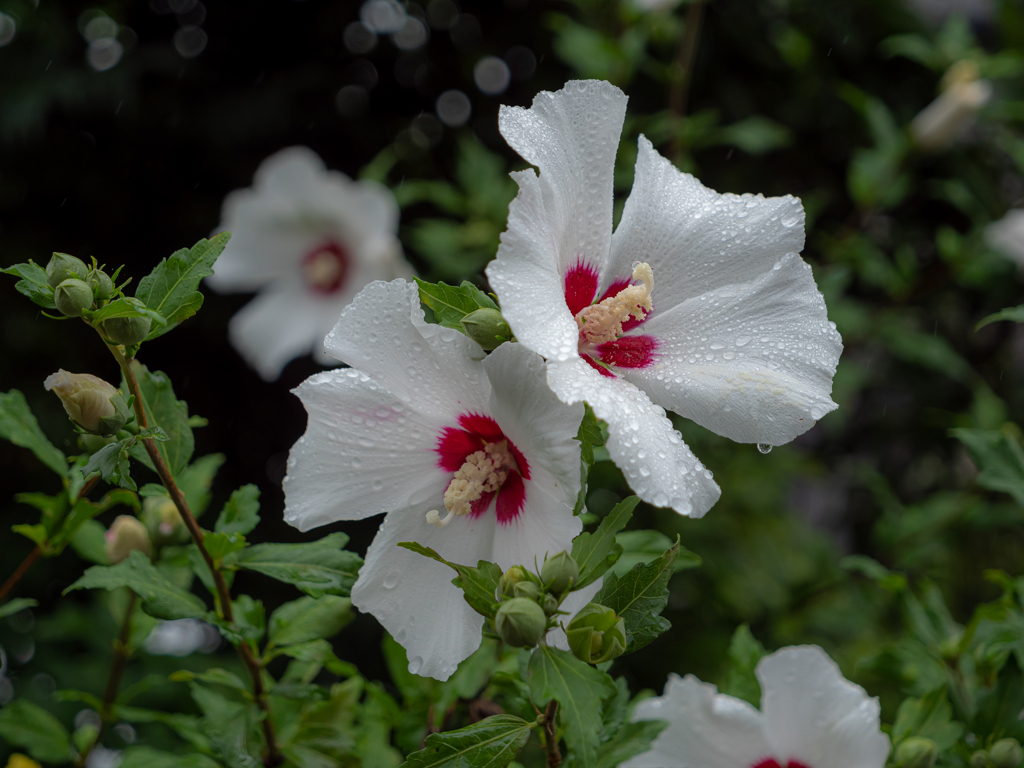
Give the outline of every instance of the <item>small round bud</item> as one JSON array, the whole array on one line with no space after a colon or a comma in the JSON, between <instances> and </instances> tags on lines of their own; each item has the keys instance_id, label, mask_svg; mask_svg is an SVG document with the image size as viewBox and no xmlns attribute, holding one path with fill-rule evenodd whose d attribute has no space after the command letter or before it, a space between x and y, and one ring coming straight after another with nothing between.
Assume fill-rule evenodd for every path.
<instances>
[{"instance_id":1,"label":"small round bud","mask_svg":"<svg viewBox=\"0 0 1024 768\"><path fill-rule=\"evenodd\" d=\"M541 581L553 594L560 594L564 592L579 580L579 569L576 563L568 552L564 550L550 558L546 557L541 570Z\"/></svg>"},{"instance_id":2,"label":"small round bud","mask_svg":"<svg viewBox=\"0 0 1024 768\"><path fill-rule=\"evenodd\" d=\"M88 274L86 281L92 290L96 299L102 300L110 298L114 293L114 287L113 282L107 274L101 270L97 269L91 269Z\"/></svg>"},{"instance_id":3,"label":"small round bud","mask_svg":"<svg viewBox=\"0 0 1024 768\"><path fill-rule=\"evenodd\" d=\"M149 333L152 323L151 319L147 317L122 317L104 320L101 325L104 332L108 339L116 344L129 345L141 343Z\"/></svg>"},{"instance_id":4,"label":"small round bud","mask_svg":"<svg viewBox=\"0 0 1024 768\"><path fill-rule=\"evenodd\" d=\"M521 581L515 585L513 589L514 597L528 598L534 601L538 601L540 596L540 590L537 584L531 581Z\"/></svg>"},{"instance_id":5,"label":"small round bud","mask_svg":"<svg viewBox=\"0 0 1024 768\"><path fill-rule=\"evenodd\" d=\"M129 515L121 515L116 518L112 526L105 534L106 544L105 548L108 559L112 565L127 559L132 551L141 551L149 557L152 553L152 545L145 525L136 518Z\"/></svg>"},{"instance_id":6,"label":"small round bud","mask_svg":"<svg viewBox=\"0 0 1024 768\"><path fill-rule=\"evenodd\" d=\"M478 343L483 349L488 351L496 348L502 343L511 339L512 335L511 329L499 311L491 308L482 308L470 313L463 317L461 324L467 336Z\"/></svg>"},{"instance_id":7,"label":"small round bud","mask_svg":"<svg viewBox=\"0 0 1024 768\"><path fill-rule=\"evenodd\" d=\"M93 306L94 298L91 288L82 280L74 278L69 278L57 285L54 294L54 301L59 311L63 314L70 317L79 317Z\"/></svg>"},{"instance_id":8,"label":"small round bud","mask_svg":"<svg viewBox=\"0 0 1024 768\"><path fill-rule=\"evenodd\" d=\"M495 627L498 634L504 642L513 647L532 648L542 639L546 630L547 620L541 607L535 602L527 598L518 597L508 600L499 607L495 620Z\"/></svg>"},{"instance_id":9,"label":"small round bud","mask_svg":"<svg viewBox=\"0 0 1024 768\"><path fill-rule=\"evenodd\" d=\"M899 768L932 768L936 761L938 753L938 749L936 743L930 739L922 737L914 737L904 740L898 747L895 754L896 764Z\"/></svg>"},{"instance_id":10,"label":"small round bud","mask_svg":"<svg viewBox=\"0 0 1024 768\"><path fill-rule=\"evenodd\" d=\"M559 604L558 600L552 595L546 593L542 602L541 601L542 608L546 616L551 617L557 612Z\"/></svg>"},{"instance_id":11,"label":"small round bud","mask_svg":"<svg viewBox=\"0 0 1024 768\"><path fill-rule=\"evenodd\" d=\"M527 573L523 567L519 566L512 566L502 574L499 584L499 592L506 597L511 597L515 596L513 590L515 585L520 582L528 579Z\"/></svg>"},{"instance_id":12,"label":"small round bud","mask_svg":"<svg viewBox=\"0 0 1024 768\"><path fill-rule=\"evenodd\" d=\"M989 761L989 755L987 751L983 750L976 750L970 757L969 762L970 768L987 768Z\"/></svg>"},{"instance_id":13,"label":"small round bud","mask_svg":"<svg viewBox=\"0 0 1024 768\"><path fill-rule=\"evenodd\" d=\"M990 758L995 768L1018 768L1024 758L1024 753L1020 744L1016 739L1010 738L999 739L990 749L989 754Z\"/></svg>"},{"instance_id":14,"label":"small round bud","mask_svg":"<svg viewBox=\"0 0 1024 768\"><path fill-rule=\"evenodd\" d=\"M182 543L191 537L173 501L169 498L161 496L146 498L143 503L142 519L148 529L152 540L160 544L171 544Z\"/></svg>"},{"instance_id":15,"label":"small round bud","mask_svg":"<svg viewBox=\"0 0 1024 768\"><path fill-rule=\"evenodd\" d=\"M72 278L85 279L88 273L88 267L79 259L68 254L54 253L46 268L47 282L53 289L66 280Z\"/></svg>"},{"instance_id":16,"label":"small round bud","mask_svg":"<svg viewBox=\"0 0 1024 768\"><path fill-rule=\"evenodd\" d=\"M115 441L114 436L104 437L92 434L80 434L78 438L78 445L82 451L89 454L94 453L109 444Z\"/></svg>"},{"instance_id":17,"label":"small round bud","mask_svg":"<svg viewBox=\"0 0 1024 768\"><path fill-rule=\"evenodd\" d=\"M124 426L129 416L126 403L118 391L106 381L90 374L73 374L62 369L51 375L44 381L45 390L54 392L60 399L68 415L74 423L86 431L103 436L113 435Z\"/></svg>"},{"instance_id":18,"label":"small round bud","mask_svg":"<svg viewBox=\"0 0 1024 768\"><path fill-rule=\"evenodd\" d=\"M626 642L624 620L611 609L592 602L579 611L565 629L569 645L575 656L586 663L599 664L618 657L625 652Z\"/></svg>"}]
</instances>

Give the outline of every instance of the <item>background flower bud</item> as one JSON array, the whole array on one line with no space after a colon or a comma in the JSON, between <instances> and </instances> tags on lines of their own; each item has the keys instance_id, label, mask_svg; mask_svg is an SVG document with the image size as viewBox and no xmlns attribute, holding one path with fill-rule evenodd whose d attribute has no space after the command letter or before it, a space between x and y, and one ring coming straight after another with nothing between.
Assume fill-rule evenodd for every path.
<instances>
[{"instance_id":1,"label":"background flower bud","mask_svg":"<svg viewBox=\"0 0 1024 768\"><path fill-rule=\"evenodd\" d=\"M516 584L528 578L527 573L523 567L519 566L512 566L502 574L499 584L499 590L501 594L507 597L514 597L513 589Z\"/></svg>"},{"instance_id":2,"label":"background flower bud","mask_svg":"<svg viewBox=\"0 0 1024 768\"><path fill-rule=\"evenodd\" d=\"M112 526L105 534L106 542L106 554L111 564L116 564L126 559L132 551L141 551L149 557L152 553L152 545L145 525L135 517L128 515L121 515L116 518Z\"/></svg>"},{"instance_id":3,"label":"background flower bud","mask_svg":"<svg viewBox=\"0 0 1024 768\"><path fill-rule=\"evenodd\" d=\"M989 755L987 751L983 750L976 750L970 757L969 762L970 768L986 768L989 763Z\"/></svg>"},{"instance_id":4,"label":"background flower bud","mask_svg":"<svg viewBox=\"0 0 1024 768\"><path fill-rule=\"evenodd\" d=\"M546 631L547 619L539 604L527 598L515 597L502 604L498 610L495 620L496 631L503 641L513 647L530 648L536 646Z\"/></svg>"},{"instance_id":5,"label":"background flower bud","mask_svg":"<svg viewBox=\"0 0 1024 768\"><path fill-rule=\"evenodd\" d=\"M511 329L499 311L491 308L481 308L463 317L461 324L467 336L475 341L485 350L493 350L502 343L511 339L512 335Z\"/></svg>"},{"instance_id":6,"label":"background flower bud","mask_svg":"<svg viewBox=\"0 0 1024 768\"><path fill-rule=\"evenodd\" d=\"M936 743L930 739L921 737L913 737L905 740L898 747L895 754L896 764L899 768L931 768L935 764L938 752Z\"/></svg>"},{"instance_id":7,"label":"background flower bud","mask_svg":"<svg viewBox=\"0 0 1024 768\"><path fill-rule=\"evenodd\" d=\"M182 543L190 538L189 533L176 507L171 499L163 496L145 498L143 504L142 519L150 533L151 540L161 544Z\"/></svg>"},{"instance_id":8,"label":"background flower bud","mask_svg":"<svg viewBox=\"0 0 1024 768\"><path fill-rule=\"evenodd\" d=\"M117 344L129 345L141 343L149 333L152 323L149 317L123 317L121 318L111 318L102 322L102 328L109 340Z\"/></svg>"},{"instance_id":9,"label":"background flower bud","mask_svg":"<svg viewBox=\"0 0 1024 768\"><path fill-rule=\"evenodd\" d=\"M546 594L541 602L542 608L546 616L550 617L557 612L559 604L558 600L552 595Z\"/></svg>"},{"instance_id":10,"label":"background flower bud","mask_svg":"<svg viewBox=\"0 0 1024 768\"><path fill-rule=\"evenodd\" d=\"M84 262L68 254L54 253L46 268L47 281L50 286L54 288L67 279L74 278L84 279L88 273L88 269Z\"/></svg>"},{"instance_id":11,"label":"background flower bud","mask_svg":"<svg viewBox=\"0 0 1024 768\"><path fill-rule=\"evenodd\" d=\"M96 299L109 299L114 293L114 287L112 279L104 271L97 269L90 269L86 282L92 290Z\"/></svg>"},{"instance_id":12,"label":"background flower bud","mask_svg":"<svg viewBox=\"0 0 1024 768\"><path fill-rule=\"evenodd\" d=\"M568 552L564 550L549 558L546 557L541 570L541 581L553 594L560 594L566 591L570 585L576 583L579 579L579 568Z\"/></svg>"},{"instance_id":13,"label":"background flower bud","mask_svg":"<svg viewBox=\"0 0 1024 768\"><path fill-rule=\"evenodd\" d=\"M76 278L69 278L60 283L55 289L54 300L58 310L63 314L70 317L79 317L93 306L94 298L92 291L84 281Z\"/></svg>"},{"instance_id":14,"label":"background flower bud","mask_svg":"<svg viewBox=\"0 0 1024 768\"><path fill-rule=\"evenodd\" d=\"M514 586L513 591L514 597L522 597L530 599L536 602L540 596L540 589L537 584L530 581L521 581Z\"/></svg>"},{"instance_id":15,"label":"background flower bud","mask_svg":"<svg viewBox=\"0 0 1024 768\"><path fill-rule=\"evenodd\" d=\"M127 410L123 398L111 384L91 374L73 374L62 369L48 377L44 382L44 387L58 396L72 421L86 431L104 435L112 434L123 426L127 418Z\"/></svg>"},{"instance_id":16,"label":"background flower bud","mask_svg":"<svg viewBox=\"0 0 1024 768\"><path fill-rule=\"evenodd\" d=\"M1010 738L1004 738L996 742L989 750L989 756L995 768L1018 768L1024 758L1024 753L1020 744L1016 739Z\"/></svg>"},{"instance_id":17,"label":"background flower bud","mask_svg":"<svg viewBox=\"0 0 1024 768\"><path fill-rule=\"evenodd\" d=\"M592 602L579 611L566 628L566 633L569 645L575 656L581 660L593 664L599 664L615 658L625 652L626 642L624 620L611 609Z\"/></svg>"}]
</instances>

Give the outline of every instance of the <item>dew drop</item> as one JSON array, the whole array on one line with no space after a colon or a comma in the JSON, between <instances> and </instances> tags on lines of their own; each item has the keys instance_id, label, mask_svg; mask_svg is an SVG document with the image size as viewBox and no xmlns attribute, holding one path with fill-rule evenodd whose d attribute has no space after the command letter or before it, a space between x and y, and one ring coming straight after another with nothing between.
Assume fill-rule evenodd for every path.
<instances>
[{"instance_id":1,"label":"dew drop","mask_svg":"<svg viewBox=\"0 0 1024 768\"><path fill-rule=\"evenodd\" d=\"M770 453L773 447L771 444L765 443L758 443L757 446L758 451L763 454L767 454Z\"/></svg>"}]
</instances>

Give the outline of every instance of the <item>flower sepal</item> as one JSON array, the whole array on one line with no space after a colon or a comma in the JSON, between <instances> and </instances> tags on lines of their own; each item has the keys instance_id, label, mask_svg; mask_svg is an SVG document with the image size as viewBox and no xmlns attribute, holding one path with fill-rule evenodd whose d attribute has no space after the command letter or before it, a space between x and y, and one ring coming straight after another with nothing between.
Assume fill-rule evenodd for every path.
<instances>
[{"instance_id":1,"label":"flower sepal","mask_svg":"<svg viewBox=\"0 0 1024 768\"><path fill-rule=\"evenodd\" d=\"M594 603L590 603L578 612L566 628L566 634L570 648L577 658L589 664L600 664L621 656L625 652L626 646L625 625L624 620L608 607Z\"/></svg>"}]
</instances>

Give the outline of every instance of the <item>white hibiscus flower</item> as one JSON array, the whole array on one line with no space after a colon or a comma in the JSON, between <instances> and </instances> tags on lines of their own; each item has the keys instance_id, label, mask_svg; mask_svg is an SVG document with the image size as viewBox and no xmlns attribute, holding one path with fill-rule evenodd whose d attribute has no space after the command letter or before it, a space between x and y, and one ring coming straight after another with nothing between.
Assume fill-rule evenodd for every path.
<instances>
[{"instance_id":1,"label":"white hibiscus flower","mask_svg":"<svg viewBox=\"0 0 1024 768\"><path fill-rule=\"evenodd\" d=\"M817 646L786 647L761 659L755 672L762 690L760 711L740 699L717 693L716 687L702 682L690 674L683 679L671 674L662 697L640 701L633 714L633 720L665 720L669 725L655 740L650 750L622 763L623 768L884 768L890 748L889 738L880 730L880 710L877 698L869 698L863 688L844 679L837 665Z\"/></svg>"},{"instance_id":2,"label":"white hibiscus flower","mask_svg":"<svg viewBox=\"0 0 1024 768\"><path fill-rule=\"evenodd\" d=\"M988 246L998 251L1024 268L1024 209L1014 208L1007 211L1003 218L986 225L984 232L984 240Z\"/></svg>"},{"instance_id":3,"label":"white hibiscus flower","mask_svg":"<svg viewBox=\"0 0 1024 768\"><path fill-rule=\"evenodd\" d=\"M798 255L804 244L802 206L798 198L719 194L673 166L641 135L633 189L616 232L612 234L613 167L627 100L621 90L601 81L573 81L556 93L540 92L530 109L502 107L498 125L513 148L541 170L512 174L520 187L496 259L486 271L517 340L548 359L548 384L565 403L588 402L609 427L607 449L635 492L644 500L694 517L703 515L716 501L721 491L672 426L663 409L670 409L740 443L780 444L792 440L837 406L830 399L832 380L842 346L808 266Z\"/></svg>"},{"instance_id":4,"label":"white hibiscus flower","mask_svg":"<svg viewBox=\"0 0 1024 768\"><path fill-rule=\"evenodd\" d=\"M572 512L580 486L580 450L575 438L583 415L582 406L567 406L555 397L545 383L543 360L519 344L504 344L486 358L478 345L457 331L425 323L416 286L398 280L369 284L344 311L324 343L328 353L354 367L314 374L295 390L309 412L308 430L292 449L284 485L286 499L285 520L302 530L342 520L356 520L387 512L351 594L355 606L374 615L408 651L410 672L446 680L479 645L483 620L465 601L461 591L450 583L454 574L447 566L396 546L401 541L416 541L434 549L451 562L473 565L487 559L506 569L569 548L582 523Z\"/></svg>"},{"instance_id":5,"label":"white hibiscus flower","mask_svg":"<svg viewBox=\"0 0 1024 768\"><path fill-rule=\"evenodd\" d=\"M259 291L259 295L231 319L229 330L232 345L267 380L277 379L286 363L313 350L321 363L334 362L324 356L322 343L343 308L370 281L411 275L396 237L399 215L394 196L384 187L372 181L354 182L342 173L327 170L320 158L306 147L291 147L268 158L257 168L252 187L230 193L224 201L220 229L232 231L232 238L215 265L215 274L206 281L219 292Z\"/></svg>"}]
</instances>

